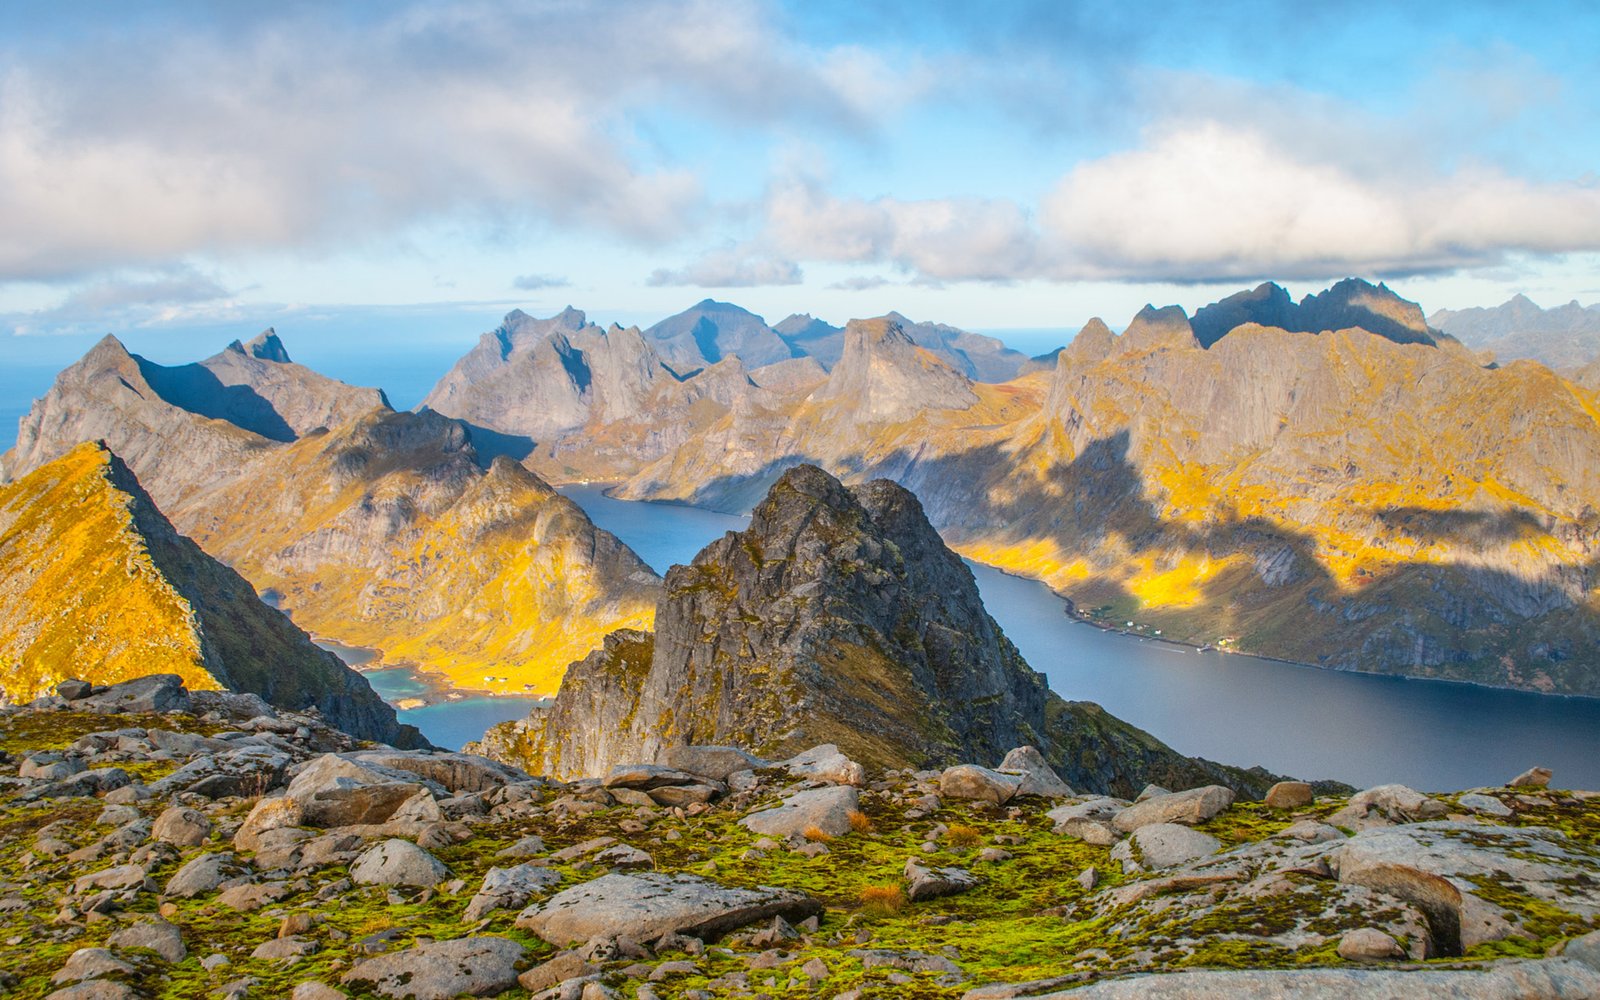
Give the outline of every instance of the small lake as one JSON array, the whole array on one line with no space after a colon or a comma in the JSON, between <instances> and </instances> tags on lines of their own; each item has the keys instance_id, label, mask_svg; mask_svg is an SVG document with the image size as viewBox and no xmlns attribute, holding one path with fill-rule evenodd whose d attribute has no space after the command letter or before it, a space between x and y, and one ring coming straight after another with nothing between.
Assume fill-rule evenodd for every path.
<instances>
[{"instance_id":1,"label":"small lake","mask_svg":"<svg viewBox=\"0 0 1600 1000\"><path fill-rule=\"evenodd\" d=\"M1337 672L1232 654L1210 653L1106 631L1068 618L1062 601L1043 585L970 562L986 607L1034 668L1045 674L1052 689L1068 700L1094 701L1184 753L1242 766L1259 764L1281 774L1341 780L1362 787L1394 781L1425 789L1446 790L1501 783L1535 763L1554 769L1558 787L1600 788L1600 699L1561 698L1448 683ZM749 519L676 505L622 501L606 497L599 486L572 486L561 490L660 572L674 562L688 562L703 545L727 531L743 529Z\"/></svg>"}]
</instances>

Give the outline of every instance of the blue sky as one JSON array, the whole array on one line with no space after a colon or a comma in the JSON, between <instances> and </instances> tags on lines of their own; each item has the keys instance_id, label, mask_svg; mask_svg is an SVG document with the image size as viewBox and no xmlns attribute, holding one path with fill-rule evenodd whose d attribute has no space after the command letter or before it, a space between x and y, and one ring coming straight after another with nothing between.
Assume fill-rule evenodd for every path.
<instances>
[{"instance_id":1,"label":"blue sky","mask_svg":"<svg viewBox=\"0 0 1600 1000\"><path fill-rule=\"evenodd\" d=\"M510 306L550 313L571 301L602 322L650 322L707 296L736 301L775 320L801 310L835 321L892 310L978 329L1074 329L1093 314L1120 326L1145 301L1196 307L1236 288L1275 278L1300 295L1350 273L1387 281L1428 309L1497 303L1520 291L1547 305L1600 296L1600 14L1592 3L952 3L574 2L131 4L109 2L0 5L0 363L56 363L107 330L185 358L211 352L218 336L276 325L294 348L298 329L326 352L381 342L464 344Z\"/></svg>"}]
</instances>

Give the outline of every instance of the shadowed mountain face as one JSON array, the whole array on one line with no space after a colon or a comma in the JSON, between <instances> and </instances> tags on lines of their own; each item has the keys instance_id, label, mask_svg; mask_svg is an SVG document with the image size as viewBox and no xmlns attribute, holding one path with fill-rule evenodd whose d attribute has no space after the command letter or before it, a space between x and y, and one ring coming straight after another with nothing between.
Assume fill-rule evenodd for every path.
<instances>
[{"instance_id":1,"label":"shadowed mountain face","mask_svg":"<svg viewBox=\"0 0 1600 1000\"><path fill-rule=\"evenodd\" d=\"M738 357L747 367L756 368L796 356L789 344L759 317L736 305L706 299L687 310L661 321L644 331L644 338L664 361L682 376L730 357Z\"/></svg>"},{"instance_id":2,"label":"shadowed mountain face","mask_svg":"<svg viewBox=\"0 0 1600 1000\"><path fill-rule=\"evenodd\" d=\"M1264 283L1253 290L1240 292L1198 310L1192 320L1193 332L1201 345L1208 348L1236 328L1249 324L1311 334L1357 327L1397 343L1436 344L1436 340L1419 306L1394 294L1385 284L1374 285L1351 277L1320 293L1305 296L1297 306L1284 288L1274 283Z\"/></svg>"},{"instance_id":3,"label":"shadowed mountain face","mask_svg":"<svg viewBox=\"0 0 1600 1000\"><path fill-rule=\"evenodd\" d=\"M1217 780L1259 792L1271 778L1182 757L1147 735L1086 704L1068 704L1049 692L984 610L970 571L939 539L912 493L881 479L851 490L814 466L799 466L783 474L756 508L749 529L724 537L669 573L654 635L627 631L608 638L605 649L572 666L553 706L496 733L489 741L541 773L566 776L600 774L615 763L658 759L670 745L733 743L777 758L829 741L870 766L917 766L963 760L998 761L1013 745L1036 744L1070 783L1129 794L1152 781L1180 787Z\"/></svg>"},{"instance_id":4,"label":"shadowed mountain face","mask_svg":"<svg viewBox=\"0 0 1600 1000\"><path fill-rule=\"evenodd\" d=\"M134 357L109 337L63 374L25 422L19 448L6 457L6 469L21 471L91 433L107 439L151 488L156 502L178 527L263 589L275 589L301 625L326 638L381 648L387 659L446 674L460 686L506 692L553 691L563 665L599 644L600 637L617 627L649 625L659 580L634 555L526 469L509 462L484 467L466 426L435 413L394 413L377 390L350 388L294 365L275 335L268 334L195 365L165 368Z\"/></svg>"},{"instance_id":5,"label":"shadowed mountain face","mask_svg":"<svg viewBox=\"0 0 1600 1000\"><path fill-rule=\"evenodd\" d=\"M426 744L414 728L401 725L364 679L320 647L282 614L264 605L248 582L172 529L126 466L102 445L86 443L0 490L0 690L12 700L25 701L44 694L67 676L111 683L153 673L178 673L191 689L225 689L259 694L273 704L296 711L315 706L331 723L359 737L405 746Z\"/></svg>"},{"instance_id":6,"label":"shadowed mountain face","mask_svg":"<svg viewBox=\"0 0 1600 1000\"><path fill-rule=\"evenodd\" d=\"M244 346L236 341L222 352L197 364L167 367L129 353L115 337L106 336L78 362L61 372L51 389L20 422L17 446L0 458L0 478L15 478L54 459L85 440L103 440L138 472L163 510L172 510L188 496L227 477L264 448L291 440L320 427L337 426L376 408L389 408L381 390L349 386L291 362L281 342L270 329Z\"/></svg>"},{"instance_id":7,"label":"shadowed mountain face","mask_svg":"<svg viewBox=\"0 0 1600 1000\"><path fill-rule=\"evenodd\" d=\"M1492 352L1499 360L1531 359L1556 369L1578 369L1600 359L1600 305L1582 306L1576 301L1544 310L1524 295L1519 294L1498 307L1440 310L1429 317L1429 323L1460 340L1471 348ZM1590 386L1600 385L1600 381L1587 381Z\"/></svg>"}]
</instances>

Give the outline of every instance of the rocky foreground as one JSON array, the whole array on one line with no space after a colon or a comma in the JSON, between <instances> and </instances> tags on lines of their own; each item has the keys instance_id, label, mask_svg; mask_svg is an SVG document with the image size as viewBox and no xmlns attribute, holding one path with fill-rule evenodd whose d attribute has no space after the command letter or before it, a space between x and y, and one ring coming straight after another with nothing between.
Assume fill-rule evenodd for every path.
<instances>
[{"instance_id":1,"label":"rocky foreground","mask_svg":"<svg viewBox=\"0 0 1600 1000\"><path fill-rule=\"evenodd\" d=\"M663 764L615 766L603 777L556 783L468 754L399 750L354 740L311 715L274 710L255 695L185 691L174 677L151 676L105 689L70 681L55 695L0 715L0 979L13 996L67 998L194 997L619 997L997 998L1031 996L1593 997L1600 988L1600 793L1550 790L1548 772L1531 771L1507 787L1431 796L1394 784L1339 798L1314 798L1310 786L1284 782L1253 803L1220 786L1146 791L1132 802L1070 789L1032 749L938 771L869 771L827 745L775 762L726 747L674 747Z\"/></svg>"}]
</instances>

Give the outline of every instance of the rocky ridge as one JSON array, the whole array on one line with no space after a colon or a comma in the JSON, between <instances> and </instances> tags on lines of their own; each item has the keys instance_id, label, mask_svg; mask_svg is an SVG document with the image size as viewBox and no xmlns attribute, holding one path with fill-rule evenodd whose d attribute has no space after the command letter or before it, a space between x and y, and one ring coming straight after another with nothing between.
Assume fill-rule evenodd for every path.
<instances>
[{"instance_id":1,"label":"rocky ridge","mask_svg":"<svg viewBox=\"0 0 1600 1000\"><path fill-rule=\"evenodd\" d=\"M127 467L102 444L85 444L0 490L0 694L13 701L29 701L93 663L101 680L114 681L168 671L195 688L253 693L286 710L316 709L334 723L362 737L407 745L426 745L414 728L398 725L394 711L373 692L366 680L321 648L285 616L263 604L250 584L176 531L156 507Z\"/></svg>"},{"instance_id":2,"label":"rocky ridge","mask_svg":"<svg viewBox=\"0 0 1600 1000\"><path fill-rule=\"evenodd\" d=\"M1428 317L1429 324L1454 336L1471 348L1488 352L1500 360L1531 359L1557 370L1582 368L1600 357L1600 305L1582 306L1575 300L1561 306L1541 308L1525 295L1519 294L1497 307L1437 311Z\"/></svg>"},{"instance_id":3,"label":"rocky ridge","mask_svg":"<svg viewBox=\"0 0 1600 1000\"><path fill-rule=\"evenodd\" d=\"M107 716L60 696L0 712L0 983L27 997L408 997L425 1000L470 996L651 1000L800 995L857 1000L894 997L970 1000L1049 996L1586 997L1600 989L1600 793L1555 790L1537 769L1501 787L1431 795L1393 784L1334 798L1283 785L1260 803L1237 800L1227 788L1143 789L1136 800L1075 793L1030 748L1016 747L997 770L959 763L943 770L869 769L823 746L774 763L722 746L679 747L668 766L624 763L597 777L558 783L470 755L361 746L313 716L273 710L253 696L186 691L184 704L132 704L113 686L103 696L133 711Z\"/></svg>"},{"instance_id":4,"label":"rocky ridge","mask_svg":"<svg viewBox=\"0 0 1600 1000\"><path fill-rule=\"evenodd\" d=\"M537 773L563 778L599 773L617 762L662 761L683 745L732 743L758 754L786 756L818 743L833 744L871 766L917 766L975 755L999 760L1009 747L1033 743L1068 781L1130 794L1148 782L1219 781L1261 793L1272 777L1187 758L1090 704L1064 702L1032 671L983 608L972 574L936 535L912 493L882 480L849 490L815 466L799 466L783 474L756 508L748 528L711 544L689 564L669 570L653 633L620 632L607 637L604 648L569 667L554 703L485 736L488 752Z\"/></svg>"}]
</instances>

